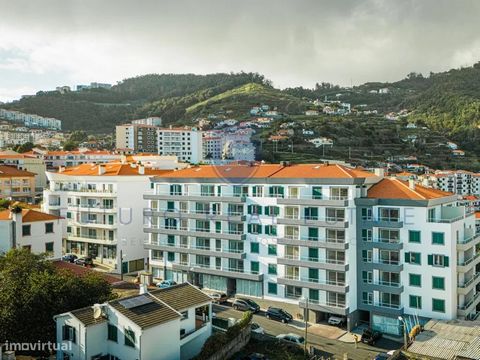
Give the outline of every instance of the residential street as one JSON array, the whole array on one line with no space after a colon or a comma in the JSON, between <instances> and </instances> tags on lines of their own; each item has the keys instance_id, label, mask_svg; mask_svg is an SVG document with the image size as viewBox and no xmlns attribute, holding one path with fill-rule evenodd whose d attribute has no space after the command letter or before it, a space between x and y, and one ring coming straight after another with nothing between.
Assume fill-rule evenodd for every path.
<instances>
[{"instance_id":1,"label":"residential street","mask_svg":"<svg viewBox=\"0 0 480 360\"><path fill-rule=\"evenodd\" d=\"M387 352L387 351L400 348L402 344L383 338L374 346L369 346L365 344L359 343L356 349L355 344L334 339L330 339L313 334L308 334L307 339L307 343L324 352L322 355L327 358L343 359L344 354L347 353L349 359L359 360L372 359L380 352ZM261 312L253 316L253 322L257 323L265 330L266 334L274 336L279 334L292 333L305 336L304 328L290 324L286 324L265 318L264 313ZM235 310L228 306L215 304L213 309L217 317L230 318L241 318L243 312Z\"/></svg>"}]
</instances>

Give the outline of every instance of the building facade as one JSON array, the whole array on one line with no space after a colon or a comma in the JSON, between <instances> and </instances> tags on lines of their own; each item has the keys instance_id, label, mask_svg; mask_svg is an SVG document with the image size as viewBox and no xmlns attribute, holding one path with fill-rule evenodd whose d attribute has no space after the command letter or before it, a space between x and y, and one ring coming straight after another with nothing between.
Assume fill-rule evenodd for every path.
<instances>
[{"instance_id":1,"label":"building facade","mask_svg":"<svg viewBox=\"0 0 480 360\"><path fill-rule=\"evenodd\" d=\"M148 119L136 120L141 121L145 120L146 124L140 123L135 123L116 126L116 149L128 150L136 152L156 153L158 152L157 143L157 126L148 124Z\"/></svg>"},{"instance_id":2,"label":"building facade","mask_svg":"<svg viewBox=\"0 0 480 360\"><path fill-rule=\"evenodd\" d=\"M39 254L45 253L49 259L60 259L62 255L62 237L64 222L63 218L31 209L23 209L18 211L10 210L5 210L0 212L0 253L4 253L14 248L24 248L29 249L32 253Z\"/></svg>"},{"instance_id":3,"label":"building facade","mask_svg":"<svg viewBox=\"0 0 480 360\"><path fill-rule=\"evenodd\" d=\"M411 189L407 183L339 165L252 165L196 166L152 179L154 186L153 194L144 195L149 202L145 231L148 235L146 247L149 251L150 265L154 277L179 281L191 280L194 284L216 290L253 297L267 305L276 303L297 315L308 307L313 322L321 322L331 315L344 316L350 329L364 320L376 328L396 335L401 331L398 315L415 315L448 319L472 317L478 311L479 293L476 289L480 272L476 268L480 260L473 215L456 203L456 197L438 190L419 187ZM418 257L422 258L420 265L415 264ZM418 285L418 276L423 276Z\"/></svg>"},{"instance_id":4,"label":"building facade","mask_svg":"<svg viewBox=\"0 0 480 360\"><path fill-rule=\"evenodd\" d=\"M103 165L85 164L70 168L63 168L58 172L47 172L47 177L49 181L49 188L44 190L44 210L52 214L66 218L66 227L65 240L63 244L63 253L75 253L80 256L91 256L96 264L101 264L115 272L127 273L143 269L146 253L143 247L143 219L142 210L147 204L139 194L148 193L150 189L149 177L164 174L168 170L157 170L133 163L110 163Z\"/></svg>"},{"instance_id":5,"label":"building facade","mask_svg":"<svg viewBox=\"0 0 480 360\"><path fill-rule=\"evenodd\" d=\"M25 170L19 170L16 166L4 165L0 165L0 198L33 203L35 199L35 178L36 174Z\"/></svg>"},{"instance_id":6,"label":"building facade","mask_svg":"<svg viewBox=\"0 0 480 360\"><path fill-rule=\"evenodd\" d=\"M203 159L202 136L202 132L195 128L185 127L183 128L162 128L157 130L158 149L158 153L165 156L172 155L177 156L180 161L188 162L192 164L199 164Z\"/></svg>"}]
</instances>

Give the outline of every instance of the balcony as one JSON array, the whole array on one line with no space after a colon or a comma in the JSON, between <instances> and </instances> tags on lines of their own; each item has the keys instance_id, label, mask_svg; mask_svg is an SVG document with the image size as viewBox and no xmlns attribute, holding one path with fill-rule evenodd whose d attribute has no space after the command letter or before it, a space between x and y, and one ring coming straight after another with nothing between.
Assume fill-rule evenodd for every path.
<instances>
[{"instance_id":1,"label":"balcony","mask_svg":"<svg viewBox=\"0 0 480 360\"><path fill-rule=\"evenodd\" d=\"M315 258L303 257L292 255L286 255L283 257L277 257L277 263L282 265L286 265L302 267L306 267L331 270L346 272L349 268L349 265L344 261L332 259L325 259Z\"/></svg>"},{"instance_id":2,"label":"balcony","mask_svg":"<svg viewBox=\"0 0 480 360\"><path fill-rule=\"evenodd\" d=\"M231 268L225 267L219 268L213 267L210 265L190 263L188 264L173 263L172 266L173 270L191 271L195 273L200 273L221 276L233 278L249 280L256 281L263 281L263 274L242 269L236 268Z\"/></svg>"},{"instance_id":3,"label":"balcony","mask_svg":"<svg viewBox=\"0 0 480 360\"><path fill-rule=\"evenodd\" d=\"M465 279L464 283L459 283L457 286L457 293L463 295L467 295L472 289L476 287L476 285L480 284L480 272L476 272L470 279Z\"/></svg>"},{"instance_id":4,"label":"balcony","mask_svg":"<svg viewBox=\"0 0 480 360\"><path fill-rule=\"evenodd\" d=\"M106 245L115 245L117 242L116 238L111 238L99 235L93 236L94 235L85 234L75 235L73 234L67 233L67 240L74 241L82 242L99 244Z\"/></svg>"},{"instance_id":5,"label":"balcony","mask_svg":"<svg viewBox=\"0 0 480 360\"><path fill-rule=\"evenodd\" d=\"M367 301L363 300L361 304L361 308L365 310L384 313L393 316L399 316L403 314L403 307L401 304L391 303L379 302Z\"/></svg>"},{"instance_id":6,"label":"balcony","mask_svg":"<svg viewBox=\"0 0 480 360\"><path fill-rule=\"evenodd\" d=\"M209 212L205 211L194 211L196 210L182 211L177 209L173 210L169 209L144 209L143 213L145 217L150 217L154 216L162 218L190 219L207 220L230 221L246 221L246 216L240 213L228 213L225 215L218 213Z\"/></svg>"},{"instance_id":7,"label":"balcony","mask_svg":"<svg viewBox=\"0 0 480 360\"><path fill-rule=\"evenodd\" d=\"M211 232L210 229L204 228L190 228L172 227L168 227L156 225L151 225L144 227L144 232L149 233L154 233L176 235L180 235L202 237L221 239L234 240L238 240L238 241L246 239L246 235L244 232L228 230L220 232Z\"/></svg>"},{"instance_id":8,"label":"balcony","mask_svg":"<svg viewBox=\"0 0 480 360\"><path fill-rule=\"evenodd\" d=\"M147 240L144 244L146 249L157 250L180 253L189 254L220 257L224 258L228 258L241 260L245 259L247 253L243 250L233 249L226 247L219 249L212 247L207 247L184 244L179 244L164 242L151 242Z\"/></svg>"},{"instance_id":9,"label":"balcony","mask_svg":"<svg viewBox=\"0 0 480 360\"><path fill-rule=\"evenodd\" d=\"M51 191L60 192L69 192L74 194L78 196L104 196L109 197L116 196L116 192L112 190L104 189L91 189L84 187L76 188L76 189L68 187L53 187L55 188Z\"/></svg>"},{"instance_id":10,"label":"balcony","mask_svg":"<svg viewBox=\"0 0 480 360\"><path fill-rule=\"evenodd\" d=\"M466 237L457 240L457 250L464 251L469 249L469 248L477 246L480 242L480 233L475 233L475 234L468 236L464 236Z\"/></svg>"},{"instance_id":11,"label":"balcony","mask_svg":"<svg viewBox=\"0 0 480 360\"><path fill-rule=\"evenodd\" d=\"M286 275L283 277L276 277L279 284L296 286L299 287L306 287L306 288L322 290L344 293L348 292L348 286L343 282L330 281L326 279L310 278L295 276Z\"/></svg>"},{"instance_id":12,"label":"balcony","mask_svg":"<svg viewBox=\"0 0 480 360\"><path fill-rule=\"evenodd\" d=\"M368 249L379 248L377 249L388 250L392 250L396 251L404 249L403 248L403 244L399 239L379 238L373 238L373 240L367 240L362 242L363 247Z\"/></svg>"},{"instance_id":13,"label":"balcony","mask_svg":"<svg viewBox=\"0 0 480 360\"><path fill-rule=\"evenodd\" d=\"M68 204L67 207L68 210L84 212L96 212L113 213L117 212L117 210L113 205L109 205L105 206L100 204L95 204L81 203L83 204L76 205L72 204Z\"/></svg>"},{"instance_id":14,"label":"balcony","mask_svg":"<svg viewBox=\"0 0 480 360\"><path fill-rule=\"evenodd\" d=\"M316 195L305 195L303 196L286 196L283 198L278 198L277 201L278 204L291 205L305 205L328 206L344 207L348 206L348 196L329 196L331 197Z\"/></svg>"},{"instance_id":15,"label":"balcony","mask_svg":"<svg viewBox=\"0 0 480 360\"><path fill-rule=\"evenodd\" d=\"M363 222L366 227L371 227L392 228L402 228L403 226L403 221L400 221L400 218L396 217L379 217L375 218L371 217L373 218L368 218L362 219Z\"/></svg>"},{"instance_id":16,"label":"balcony","mask_svg":"<svg viewBox=\"0 0 480 360\"><path fill-rule=\"evenodd\" d=\"M325 248L343 250L348 249L348 240L339 238L322 238L324 239L309 237L287 236L286 237L277 239L277 244L286 245L300 246L321 248Z\"/></svg>"},{"instance_id":17,"label":"balcony","mask_svg":"<svg viewBox=\"0 0 480 360\"><path fill-rule=\"evenodd\" d=\"M367 259L363 259L364 266L368 269L371 270L376 269L381 271L394 272L399 272L403 270L403 264L399 263L401 262L397 260L384 260L378 259L371 261L367 261Z\"/></svg>"},{"instance_id":18,"label":"balcony","mask_svg":"<svg viewBox=\"0 0 480 360\"><path fill-rule=\"evenodd\" d=\"M426 222L437 223L451 223L463 220L465 218L473 215L473 212L463 206L445 206L440 209L440 214L428 218Z\"/></svg>"},{"instance_id":19,"label":"balcony","mask_svg":"<svg viewBox=\"0 0 480 360\"><path fill-rule=\"evenodd\" d=\"M341 315L346 316L349 312L349 308L345 303L337 302L322 301L318 300L308 299L308 304L306 300L299 300L299 308L307 308L310 310L319 311L327 313Z\"/></svg>"},{"instance_id":20,"label":"balcony","mask_svg":"<svg viewBox=\"0 0 480 360\"><path fill-rule=\"evenodd\" d=\"M310 217L288 218L283 218L279 217L277 220L277 224L290 225L317 226L323 227L336 228L348 228L349 224L344 218L327 217L323 218L317 217Z\"/></svg>"},{"instance_id":21,"label":"balcony","mask_svg":"<svg viewBox=\"0 0 480 360\"><path fill-rule=\"evenodd\" d=\"M463 305L459 305L457 309L457 315L461 317L465 317L472 313L476 312L476 307L480 302L480 292L477 292L473 297L464 304Z\"/></svg>"},{"instance_id":22,"label":"balcony","mask_svg":"<svg viewBox=\"0 0 480 360\"><path fill-rule=\"evenodd\" d=\"M202 195L202 193L194 192L190 192L188 193L174 193L148 194L144 194L143 198L147 200L159 200L182 201L195 201L218 202L243 203L247 200L245 196L236 196L232 193L228 194L216 195Z\"/></svg>"},{"instance_id":23,"label":"balcony","mask_svg":"<svg viewBox=\"0 0 480 360\"><path fill-rule=\"evenodd\" d=\"M466 260L460 261L457 262L457 271L460 272L467 272L478 264L480 263L480 252L479 252Z\"/></svg>"},{"instance_id":24,"label":"balcony","mask_svg":"<svg viewBox=\"0 0 480 360\"><path fill-rule=\"evenodd\" d=\"M363 284L363 288L367 291L376 291L395 294L399 295L402 294L404 288L402 284L397 282L393 282L378 280L374 280L376 281L368 282L364 281Z\"/></svg>"}]
</instances>

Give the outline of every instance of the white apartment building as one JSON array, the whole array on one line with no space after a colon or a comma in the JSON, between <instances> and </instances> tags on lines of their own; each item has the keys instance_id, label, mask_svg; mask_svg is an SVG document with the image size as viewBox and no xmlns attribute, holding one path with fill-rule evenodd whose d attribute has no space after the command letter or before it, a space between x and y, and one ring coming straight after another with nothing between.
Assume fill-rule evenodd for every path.
<instances>
[{"instance_id":1,"label":"white apartment building","mask_svg":"<svg viewBox=\"0 0 480 360\"><path fill-rule=\"evenodd\" d=\"M194 128L189 127L177 128L170 127L172 128L165 128L157 129L158 154L163 155L173 155L177 156L179 160L195 164L200 163L203 159L202 136L202 132Z\"/></svg>"},{"instance_id":2,"label":"white apartment building","mask_svg":"<svg viewBox=\"0 0 480 360\"><path fill-rule=\"evenodd\" d=\"M143 269L146 252L143 247L143 217L142 210L147 204L140 194L150 192L150 184L149 177L162 175L170 170L157 170L133 163L109 163L104 165L85 164L69 168L61 168L59 172L47 172L47 177L49 181L49 188L44 190L44 210L52 214L66 218L67 223L63 249L63 253L72 253L82 256L91 256L95 262L109 268L113 271L127 273Z\"/></svg>"},{"instance_id":3,"label":"white apartment building","mask_svg":"<svg viewBox=\"0 0 480 360\"><path fill-rule=\"evenodd\" d=\"M157 142L157 132L158 126L147 124L149 119L135 120L140 123L133 123L116 126L116 149L137 152L158 153Z\"/></svg>"},{"instance_id":4,"label":"white apartment building","mask_svg":"<svg viewBox=\"0 0 480 360\"><path fill-rule=\"evenodd\" d=\"M32 142L32 134L28 131L24 131L14 130L8 129L10 130L0 130L0 148L5 148L11 146L20 145L28 142Z\"/></svg>"},{"instance_id":5,"label":"white apartment building","mask_svg":"<svg viewBox=\"0 0 480 360\"><path fill-rule=\"evenodd\" d=\"M0 255L14 248L27 248L33 253L37 254L46 253L49 258L58 259L62 257L62 237L65 220L58 216L31 209L22 209L18 211L13 210L4 210L0 212Z\"/></svg>"},{"instance_id":6,"label":"white apartment building","mask_svg":"<svg viewBox=\"0 0 480 360\"><path fill-rule=\"evenodd\" d=\"M32 155L40 159L44 160L46 166L48 170L58 169L61 167L72 167L92 163L102 164L114 161L120 161L123 157L123 155L104 150L94 150L82 149L71 151L52 151L34 148L31 152L26 153L26 155Z\"/></svg>"},{"instance_id":7,"label":"white apartment building","mask_svg":"<svg viewBox=\"0 0 480 360\"><path fill-rule=\"evenodd\" d=\"M434 174L426 175L424 177L433 187L441 190L455 193L459 195L480 195L480 174L473 173L468 171L458 170L456 171L439 171Z\"/></svg>"},{"instance_id":8,"label":"white apartment building","mask_svg":"<svg viewBox=\"0 0 480 360\"><path fill-rule=\"evenodd\" d=\"M20 154L12 151L0 153L0 165L4 165L15 166L17 169L27 171L35 174L35 192L41 192L46 187L47 183L46 174L45 176L46 168L45 163L43 160L36 157L32 155Z\"/></svg>"},{"instance_id":9,"label":"white apartment building","mask_svg":"<svg viewBox=\"0 0 480 360\"><path fill-rule=\"evenodd\" d=\"M148 117L148 118L133 120L130 122L133 124L147 125L154 126L161 126L162 124L162 118L160 117Z\"/></svg>"},{"instance_id":10,"label":"white apartment building","mask_svg":"<svg viewBox=\"0 0 480 360\"><path fill-rule=\"evenodd\" d=\"M188 360L197 355L212 332L212 306L210 297L188 283L184 283L165 289L158 289L125 298L72 311L55 316L57 345L57 359L82 360L86 359L145 360Z\"/></svg>"},{"instance_id":11,"label":"white apartment building","mask_svg":"<svg viewBox=\"0 0 480 360\"><path fill-rule=\"evenodd\" d=\"M62 121L57 119L45 117L39 115L33 114L27 114L17 111L12 110L0 109L0 118L15 122L24 123L22 124L28 127L39 128L44 128L56 130L61 130Z\"/></svg>"},{"instance_id":12,"label":"white apartment building","mask_svg":"<svg viewBox=\"0 0 480 360\"><path fill-rule=\"evenodd\" d=\"M476 288L480 278L476 266L480 263L479 238L476 233L473 215L456 203L457 197L452 194L419 186L411 189L409 183L340 165L257 165L197 166L153 178L154 193L145 195L151 209L146 212L147 247L154 277L179 281L190 280L196 285L243 296L250 296L266 306L276 304L295 315L308 305L313 323L323 321L331 315L345 316L349 330L362 321L383 332L399 334L402 328L398 315L449 319L474 317L479 309L480 296Z\"/></svg>"}]
</instances>

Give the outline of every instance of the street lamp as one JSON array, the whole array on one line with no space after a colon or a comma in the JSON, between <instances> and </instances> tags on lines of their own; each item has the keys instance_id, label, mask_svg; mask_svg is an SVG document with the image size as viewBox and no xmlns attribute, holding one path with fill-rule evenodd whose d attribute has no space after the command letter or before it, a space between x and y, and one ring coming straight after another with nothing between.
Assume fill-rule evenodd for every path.
<instances>
[{"instance_id":1,"label":"street lamp","mask_svg":"<svg viewBox=\"0 0 480 360\"><path fill-rule=\"evenodd\" d=\"M398 316L398 320L402 322L403 324L404 343L404 350L407 351L408 347L407 330L407 328L406 323L402 316Z\"/></svg>"},{"instance_id":2,"label":"street lamp","mask_svg":"<svg viewBox=\"0 0 480 360\"><path fill-rule=\"evenodd\" d=\"M120 250L120 271L121 281L123 281L123 260L125 256L126 258L126 254L123 254L123 250Z\"/></svg>"},{"instance_id":3,"label":"street lamp","mask_svg":"<svg viewBox=\"0 0 480 360\"><path fill-rule=\"evenodd\" d=\"M308 327L308 321L309 307L309 301L308 297L302 297L301 300L305 303L304 314L305 329L304 344L304 353L307 354L307 345Z\"/></svg>"}]
</instances>

